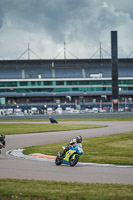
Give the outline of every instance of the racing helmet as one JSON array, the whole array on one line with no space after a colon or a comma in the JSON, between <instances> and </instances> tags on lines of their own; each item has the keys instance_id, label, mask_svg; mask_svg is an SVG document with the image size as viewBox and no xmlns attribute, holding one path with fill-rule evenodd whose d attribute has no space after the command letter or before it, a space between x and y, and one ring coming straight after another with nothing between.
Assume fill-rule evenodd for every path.
<instances>
[{"instance_id":1,"label":"racing helmet","mask_svg":"<svg viewBox=\"0 0 133 200\"><path fill-rule=\"evenodd\" d=\"M82 136L77 136L76 139L77 144L78 143L82 143Z\"/></svg>"}]
</instances>

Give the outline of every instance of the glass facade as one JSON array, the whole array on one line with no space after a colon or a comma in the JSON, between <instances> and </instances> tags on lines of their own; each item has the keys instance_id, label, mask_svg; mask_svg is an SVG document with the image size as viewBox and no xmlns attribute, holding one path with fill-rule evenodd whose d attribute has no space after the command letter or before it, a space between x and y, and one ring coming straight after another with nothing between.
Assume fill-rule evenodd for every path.
<instances>
[{"instance_id":1,"label":"glass facade","mask_svg":"<svg viewBox=\"0 0 133 200\"><path fill-rule=\"evenodd\" d=\"M17 93L23 93L42 92L75 92L80 91L84 92L95 91L111 91L112 89L112 81L110 80L63 80L55 80L51 81L16 81L10 82L8 81L0 82L0 92L9 92L13 91ZM121 90L128 91L133 90L133 80L119 80L119 87Z\"/></svg>"}]
</instances>

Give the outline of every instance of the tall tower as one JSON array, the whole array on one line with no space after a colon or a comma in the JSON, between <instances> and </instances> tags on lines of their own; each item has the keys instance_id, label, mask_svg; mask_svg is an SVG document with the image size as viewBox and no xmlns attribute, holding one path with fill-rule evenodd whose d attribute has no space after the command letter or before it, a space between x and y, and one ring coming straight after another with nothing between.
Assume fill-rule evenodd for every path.
<instances>
[{"instance_id":1,"label":"tall tower","mask_svg":"<svg viewBox=\"0 0 133 200\"><path fill-rule=\"evenodd\" d=\"M112 74L112 108L113 112L117 112L118 110L118 105L119 101L118 96L118 56L117 41L117 31L111 31L111 58Z\"/></svg>"}]
</instances>

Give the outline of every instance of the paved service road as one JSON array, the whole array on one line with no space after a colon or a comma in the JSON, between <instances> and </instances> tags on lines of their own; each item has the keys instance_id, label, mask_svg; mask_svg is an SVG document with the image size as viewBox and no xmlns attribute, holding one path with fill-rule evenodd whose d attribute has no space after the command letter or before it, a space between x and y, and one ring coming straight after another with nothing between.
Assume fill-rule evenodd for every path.
<instances>
[{"instance_id":1,"label":"paved service road","mask_svg":"<svg viewBox=\"0 0 133 200\"><path fill-rule=\"evenodd\" d=\"M5 178L28 179L53 180L79 182L101 183L114 183L133 184L133 168L111 167L104 167L83 165L77 164L74 168L66 165L56 166L53 162L30 160L28 160L21 158L14 157L6 155L6 152L13 149L26 147L27 146L39 145L60 142L66 141L70 141L74 137L79 134L83 136L83 139L90 137L96 137L111 134L133 131L133 122L117 122L95 121L89 122L87 121L81 122L58 122L61 123L82 123L102 125L108 125L108 127L76 131L55 132L28 134L12 135L6 136L7 145L5 149L2 149L2 153L0 156L0 178ZM44 122L35 122L38 123L46 123Z\"/></svg>"}]
</instances>

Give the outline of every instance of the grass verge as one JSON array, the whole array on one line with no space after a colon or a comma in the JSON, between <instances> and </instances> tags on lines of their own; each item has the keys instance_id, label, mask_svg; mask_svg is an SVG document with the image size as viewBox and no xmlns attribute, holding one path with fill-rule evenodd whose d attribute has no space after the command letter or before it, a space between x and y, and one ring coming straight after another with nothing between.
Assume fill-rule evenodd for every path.
<instances>
[{"instance_id":1,"label":"grass verge","mask_svg":"<svg viewBox=\"0 0 133 200\"><path fill-rule=\"evenodd\" d=\"M127 132L129 133L124 133L99 137L93 138L84 139L82 144L83 144L84 153L82 157L81 155L80 161L83 162L105 163L109 164L128 165L133 165L133 132ZM39 153L41 153L49 155L57 155L57 151L62 151L62 146L66 145L68 143L66 142L64 143L60 143L52 144L37 146L29 147L25 147L24 154Z\"/></svg>"},{"instance_id":2,"label":"grass verge","mask_svg":"<svg viewBox=\"0 0 133 200\"><path fill-rule=\"evenodd\" d=\"M74 130L89 129L94 128L107 127L105 126L96 125L78 124L45 124L47 123L41 124L37 124L19 123L12 123L14 124L6 123L0 123L0 134L11 135L16 134L33 133L46 132L67 131Z\"/></svg>"},{"instance_id":3,"label":"grass verge","mask_svg":"<svg viewBox=\"0 0 133 200\"><path fill-rule=\"evenodd\" d=\"M96 200L132 200L133 198L133 185L117 184L112 184L90 183L79 183L73 182L75 183L69 182L52 181L34 180L26 180L6 179L0 179L0 200L17 200L15 199L24 200L59 200L57 199L67 200L71 199L72 200L89 200L87 199Z\"/></svg>"},{"instance_id":4,"label":"grass verge","mask_svg":"<svg viewBox=\"0 0 133 200\"><path fill-rule=\"evenodd\" d=\"M133 121L133 117L118 117L102 118L63 118L65 119L61 118L63 119L57 117L57 121L60 121L58 122L63 121ZM35 121L35 122L39 121L43 121L47 122L45 121L49 122L49 120L47 119L29 119L23 120L25 119L19 119L18 117L18 120L12 120L14 119L10 120L12 119L8 120L0 120L0 122L9 122L7 121L11 122L10 121L14 122L18 121L22 122L23 121L27 122L28 121Z\"/></svg>"}]
</instances>

